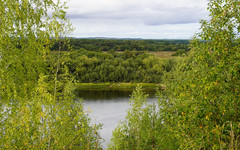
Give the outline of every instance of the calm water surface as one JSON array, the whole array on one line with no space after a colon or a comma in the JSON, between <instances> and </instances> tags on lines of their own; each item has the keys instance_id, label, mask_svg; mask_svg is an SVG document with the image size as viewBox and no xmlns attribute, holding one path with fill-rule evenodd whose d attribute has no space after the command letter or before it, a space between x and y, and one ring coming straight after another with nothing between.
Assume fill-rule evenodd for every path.
<instances>
[{"instance_id":1,"label":"calm water surface","mask_svg":"<svg viewBox=\"0 0 240 150\"><path fill-rule=\"evenodd\" d=\"M100 132L101 137L104 139L102 142L103 147L106 148L107 144L110 140L111 139L112 131L116 128L119 123L119 121L124 120L127 114L127 111L130 107L129 103L130 97L132 90L81 90L83 91L79 91L79 98L83 98L84 104L84 108L89 114L92 120L92 123L99 123L103 124L102 129ZM153 101L157 101L157 98L154 96L155 92L154 90L145 90L146 93L148 93L150 98L148 99L149 103L153 103Z\"/></svg>"}]
</instances>

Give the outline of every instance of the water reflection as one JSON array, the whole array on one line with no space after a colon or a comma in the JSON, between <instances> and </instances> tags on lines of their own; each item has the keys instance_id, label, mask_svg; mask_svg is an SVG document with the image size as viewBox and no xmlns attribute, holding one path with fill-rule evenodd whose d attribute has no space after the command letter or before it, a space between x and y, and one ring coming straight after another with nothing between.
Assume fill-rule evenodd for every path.
<instances>
[{"instance_id":1,"label":"water reflection","mask_svg":"<svg viewBox=\"0 0 240 150\"><path fill-rule=\"evenodd\" d=\"M83 98L85 111L87 111L92 120L92 123L99 123L103 124L102 130L100 132L101 137L104 139L102 142L103 147L106 149L107 145L111 138L112 132L117 126L119 122L124 120L127 114L127 111L130 107L129 103L130 97L131 93L132 95L132 90L82 90L80 91L79 92L79 97ZM149 94L151 98L148 98L148 103L152 103L158 99L153 95L157 92L154 90L144 89L145 93Z\"/></svg>"},{"instance_id":2,"label":"water reflection","mask_svg":"<svg viewBox=\"0 0 240 150\"><path fill-rule=\"evenodd\" d=\"M78 97L87 100L97 100L101 99L102 100L106 100L122 98L130 98L133 91L133 89L123 89L119 90L113 89L81 89L83 90L78 90L77 93ZM154 89L143 89L143 90L147 95L148 93L150 98L156 97L155 96L156 90Z\"/></svg>"}]
</instances>

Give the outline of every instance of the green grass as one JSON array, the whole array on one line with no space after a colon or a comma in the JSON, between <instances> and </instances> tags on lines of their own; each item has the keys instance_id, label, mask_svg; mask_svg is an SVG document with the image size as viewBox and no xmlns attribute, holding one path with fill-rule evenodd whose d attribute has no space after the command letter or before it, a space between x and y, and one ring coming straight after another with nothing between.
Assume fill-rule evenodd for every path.
<instances>
[{"instance_id":1,"label":"green grass","mask_svg":"<svg viewBox=\"0 0 240 150\"><path fill-rule=\"evenodd\" d=\"M83 89L94 88L98 88L96 89L101 88L108 88L113 84L109 83L78 83L77 86L78 89Z\"/></svg>"},{"instance_id":2,"label":"green grass","mask_svg":"<svg viewBox=\"0 0 240 150\"><path fill-rule=\"evenodd\" d=\"M149 83L110 83L106 82L108 83L78 83L77 85L77 89L132 89L136 88L137 84L138 85L142 86L142 88L158 88L156 87L162 88L162 85L161 84Z\"/></svg>"},{"instance_id":3,"label":"green grass","mask_svg":"<svg viewBox=\"0 0 240 150\"><path fill-rule=\"evenodd\" d=\"M147 53L152 54L159 58L167 59L172 58L173 58L175 57L171 55L176 53L176 51L161 51L159 52L149 52Z\"/></svg>"}]
</instances>

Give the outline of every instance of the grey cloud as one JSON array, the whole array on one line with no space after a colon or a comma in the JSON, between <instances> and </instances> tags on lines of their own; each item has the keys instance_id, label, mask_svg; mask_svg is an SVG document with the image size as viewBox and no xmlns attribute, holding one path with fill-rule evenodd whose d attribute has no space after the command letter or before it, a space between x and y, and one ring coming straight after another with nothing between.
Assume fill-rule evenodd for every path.
<instances>
[{"instance_id":1,"label":"grey cloud","mask_svg":"<svg viewBox=\"0 0 240 150\"><path fill-rule=\"evenodd\" d=\"M101 4L98 5L94 3L94 0L90 0L89 4L84 5L83 3L79 4L76 2L76 6L74 6L69 10L68 14L70 18L75 19L82 19L87 20L98 19L103 21L110 20L114 21L115 20L121 20L127 23L140 22L147 25L155 25L172 24L195 23L199 22L199 20L205 18L207 15L206 8L206 0L196 0L190 2L190 0L168 0L168 2L160 0L143 0L139 1L135 0L128 0L116 1L112 0L112 3L108 4L107 1L103 0ZM201 2L201 4L197 3Z\"/></svg>"},{"instance_id":2,"label":"grey cloud","mask_svg":"<svg viewBox=\"0 0 240 150\"><path fill-rule=\"evenodd\" d=\"M148 14L144 19L144 23L148 25L154 25L171 24L177 24L194 23L198 23L200 19L204 19L206 15L205 11L195 8L174 8L174 9L166 11L156 11Z\"/></svg>"}]
</instances>

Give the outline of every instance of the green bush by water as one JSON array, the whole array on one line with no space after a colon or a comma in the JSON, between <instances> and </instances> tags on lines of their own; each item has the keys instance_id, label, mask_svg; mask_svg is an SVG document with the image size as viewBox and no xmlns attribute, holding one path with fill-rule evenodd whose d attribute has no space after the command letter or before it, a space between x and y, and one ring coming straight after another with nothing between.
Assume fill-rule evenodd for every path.
<instances>
[{"instance_id":1,"label":"green bush by water","mask_svg":"<svg viewBox=\"0 0 240 150\"><path fill-rule=\"evenodd\" d=\"M127 115L124 121L119 123L118 127L113 131L113 136L109 145L108 150L131 150L162 149L177 149L178 144L175 140L174 136L171 135L171 133L166 131L168 129L164 127L163 121L159 113L158 109L157 104L147 105L147 97L149 96L143 93L141 86L137 86L132 95L130 103L131 108L128 110Z\"/></svg>"}]
</instances>

